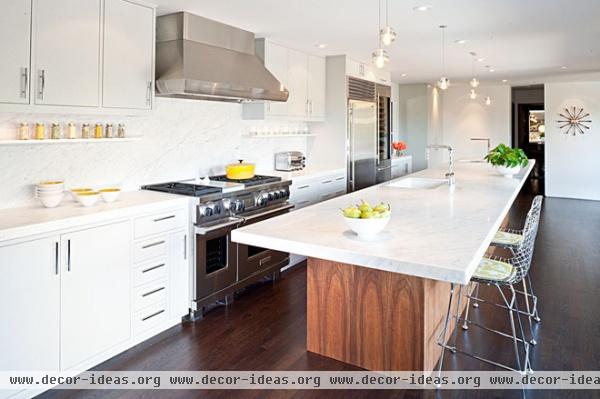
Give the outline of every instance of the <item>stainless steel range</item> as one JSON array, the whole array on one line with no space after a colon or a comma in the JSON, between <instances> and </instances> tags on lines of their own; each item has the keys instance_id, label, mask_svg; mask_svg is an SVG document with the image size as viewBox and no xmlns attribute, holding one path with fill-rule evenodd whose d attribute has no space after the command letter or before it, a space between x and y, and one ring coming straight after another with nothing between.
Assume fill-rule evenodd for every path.
<instances>
[{"instance_id":1,"label":"stainless steel range","mask_svg":"<svg viewBox=\"0 0 600 399\"><path fill-rule=\"evenodd\" d=\"M193 320L201 319L206 307L220 300L231 301L235 292L269 275L278 278L280 268L288 264L290 254L257 247L238 244L231 241L231 231L239 227L255 223L269 218L287 213L293 206L288 202L290 181L284 181L278 177L256 175L254 178L241 181L231 180L223 176L213 176L208 179L182 181L143 186L145 189L195 197L192 222L195 234L194 249L195 260L193 302L189 317Z\"/></svg>"}]
</instances>

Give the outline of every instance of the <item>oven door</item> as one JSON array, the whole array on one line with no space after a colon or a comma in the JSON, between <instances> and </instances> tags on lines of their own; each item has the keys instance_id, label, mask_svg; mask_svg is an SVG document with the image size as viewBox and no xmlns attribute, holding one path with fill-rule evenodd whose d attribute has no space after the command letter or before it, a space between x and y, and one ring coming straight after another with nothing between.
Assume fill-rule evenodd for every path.
<instances>
[{"instance_id":1,"label":"oven door","mask_svg":"<svg viewBox=\"0 0 600 399\"><path fill-rule=\"evenodd\" d=\"M211 226L195 227L196 245L195 249L196 275L196 281L195 300L199 300L205 297L221 290L235 283L237 276L237 244L231 241L230 232L234 229L241 223L241 219L236 219L232 218L228 220Z\"/></svg>"},{"instance_id":2,"label":"oven door","mask_svg":"<svg viewBox=\"0 0 600 399\"><path fill-rule=\"evenodd\" d=\"M282 252L249 245L238 244L238 280L241 281L254 274L275 266L289 258L289 253ZM288 213L294 207L290 203L274 209L266 213L262 213L255 216L250 216L246 217L244 223L240 227L256 223L270 218Z\"/></svg>"}]
</instances>

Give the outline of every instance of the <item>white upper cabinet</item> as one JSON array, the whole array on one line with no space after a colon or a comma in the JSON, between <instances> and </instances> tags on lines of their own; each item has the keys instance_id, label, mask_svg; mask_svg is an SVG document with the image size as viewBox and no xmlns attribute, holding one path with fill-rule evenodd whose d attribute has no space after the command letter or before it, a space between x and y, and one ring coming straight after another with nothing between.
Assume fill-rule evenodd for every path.
<instances>
[{"instance_id":1,"label":"white upper cabinet","mask_svg":"<svg viewBox=\"0 0 600 399\"><path fill-rule=\"evenodd\" d=\"M61 236L62 257L61 278L61 370L70 369L92 357L130 338L130 299L131 224L127 221L67 234Z\"/></svg>"},{"instance_id":2,"label":"white upper cabinet","mask_svg":"<svg viewBox=\"0 0 600 399\"><path fill-rule=\"evenodd\" d=\"M153 47L154 25L154 9L124 0L105 0L104 17L105 24L104 35L103 80L103 95L102 106L107 107L141 109L150 109L152 104L153 80Z\"/></svg>"},{"instance_id":3,"label":"white upper cabinet","mask_svg":"<svg viewBox=\"0 0 600 399\"><path fill-rule=\"evenodd\" d=\"M50 237L7 246L0 247L0 272L3 276L0 280L0 305L0 318L1 322L0 335L0 371L21 370L59 371L59 343L60 291L59 246L58 237Z\"/></svg>"},{"instance_id":4,"label":"white upper cabinet","mask_svg":"<svg viewBox=\"0 0 600 399\"><path fill-rule=\"evenodd\" d=\"M389 70L383 69L379 69L370 63L363 63L350 58L346 58L346 74L353 77L366 80L377 83L387 85L391 85L391 74Z\"/></svg>"},{"instance_id":5,"label":"white upper cabinet","mask_svg":"<svg viewBox=\"0 0 600 399\"><path fill-rule=\"evenodd\" d=\"M29 99L30 46L31 12L31 2L23 0L3 0L0 9L0 56L2 60L0 64L0 103L14 103L29 104Z\"/></svg>"},{"instance_id":6,"label":"white upper cabinet","mask_svg":"<svg viewBox=\"0 0 600 399\"><path fill-rule=\"evenodd\" d=\"M288 84L288 52L287 48L278 45L264 40L257 43L259 57L262 58L266 68L275 76L283 86L287 88ZM266 113L270 116L286 116L288 113L288 102L270 102L266 104Z\"/></svg>"},{"instance_id":7,"label":"white upper cabinet","mask_svg":"<svg viewBox=\"0 0 600 399\"><path fill-rule=\"evenodd\" d=\"M305 53L278 45L264 39L256 39L256 54L262 59L266 67L288 90L290 94L287 102L243 103L243 119L282 119L306 121L322 121L325 117L326 64L324 58L310 55Z\"/></svg>"},{"instance_id":8,"label":"white upper cabinet","mask_svg":"<svg viewBox=\"0 0 600 399\"><path fill-rule=\"evenodd\" d=\"M34 66L32 75L35 80L35 104L63 106L100 106L100 68L101 0L52 0L34 0L34 38L33 42Z\"/></svg>"},{"instance_id":9,"label":"white upper cabinet","mask_svg":"<svg viewBox=\"0 0 600 399\"><path fill-rule=\"evenodd\" d=\"M326 77L326 62L324 58L310 55L308 57L308 90L309 112L310 118L314 120L325 120Z\"/></svg>"},{"instance_id":10,"label":"white upper cabinet","mask_svg":"<svg viewBox=\"0 0 600 399\"><path fill-rule=\"evenodd\" d=\"M290 93L288 101L288 116L301 118L309 115L308 114L307 81L308 77L308 58L307 54L291 49L288 52L288 82L287 87Z\"/></svg>"}]
</instances>

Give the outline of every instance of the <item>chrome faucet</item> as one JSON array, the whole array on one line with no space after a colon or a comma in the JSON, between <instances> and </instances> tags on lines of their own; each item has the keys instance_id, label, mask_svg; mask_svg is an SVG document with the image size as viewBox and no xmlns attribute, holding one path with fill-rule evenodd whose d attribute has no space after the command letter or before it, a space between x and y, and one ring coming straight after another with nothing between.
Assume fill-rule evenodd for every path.
<instances>
[{"instance_id":1,"label":"chrome faucet","mask_svg":"<svg viewBox=\"0 0 600 399\"><path fill-rule=\"evenodd\" d=\"M488 138L487 138L474 137L469 139L472 141L486 141L487 143L487 152L486 154L490 152L491 150L491 140Z\"/></svg>"},{"instance_id":2,"label":"chrome faucet","mask_svg":"<svg viewBox=\"0 0 600 399\"><path fill-rule=\"evenodd\" d=\"M448 145L440 144L432 144L427 146L426 151L427 156L427 160L429 160L430 149L447 149L449 152L449 167L448 171L445 175L448 181L448 186L453 186L455 183L454 165L453 154L453 150L452 146Z\"/></svg>"}]
</instances>

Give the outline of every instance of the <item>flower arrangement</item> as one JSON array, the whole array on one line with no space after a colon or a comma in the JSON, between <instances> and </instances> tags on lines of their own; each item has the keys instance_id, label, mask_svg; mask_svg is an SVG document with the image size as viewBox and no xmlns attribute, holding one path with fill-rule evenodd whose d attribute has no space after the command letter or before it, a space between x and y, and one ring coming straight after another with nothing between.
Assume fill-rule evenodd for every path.
<instances>
[{"instance_id":1,"label":"flower arrangement","mask_svg":"<svg viewBox=\"0 0 600 399\"><path fill-rule=\"evenodd\" d=\"M393 142L392 143L392 147L393 149L396 153L399 156L403 155L403 152L408 148L406 143L403 141L395 141Z\"/></svg>"}]
</instances>

